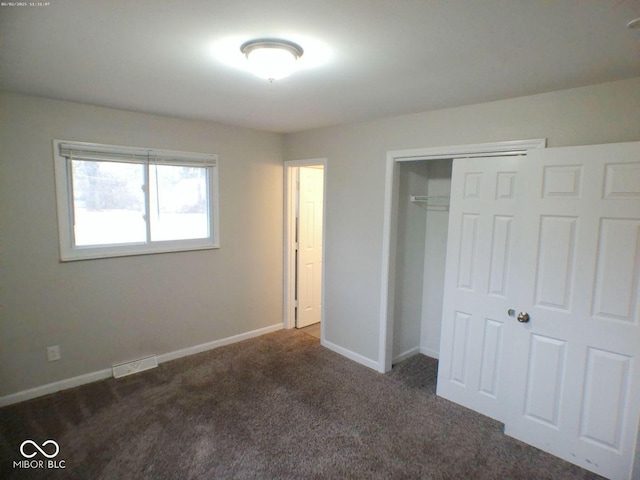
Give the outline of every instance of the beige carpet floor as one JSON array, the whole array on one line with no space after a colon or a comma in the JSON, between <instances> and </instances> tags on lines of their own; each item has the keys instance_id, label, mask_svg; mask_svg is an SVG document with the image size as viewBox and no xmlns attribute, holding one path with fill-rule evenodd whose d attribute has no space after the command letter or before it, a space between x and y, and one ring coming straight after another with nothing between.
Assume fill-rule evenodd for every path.
<instances>
[{"instance_id":1,"label":"beige carpet floor","mask_svg":"<svg viewBox=\"0 0 640 480\"><path fill-rule=\"evenodd\" d=\"M164 364L156 369L117 380L109 379L0 409L0 478L9 479L242 479L590 479L599 477L503 435L501 424L435 396L436 361L420 355L398 365L391 374L381 375L323 348L314 337L289 329ZM65 460L65 469L14 469L13 462L23 459L18 448L26 438L40 443L53 438L61 448L56 460Z\"/></svg>"}]
</instances>

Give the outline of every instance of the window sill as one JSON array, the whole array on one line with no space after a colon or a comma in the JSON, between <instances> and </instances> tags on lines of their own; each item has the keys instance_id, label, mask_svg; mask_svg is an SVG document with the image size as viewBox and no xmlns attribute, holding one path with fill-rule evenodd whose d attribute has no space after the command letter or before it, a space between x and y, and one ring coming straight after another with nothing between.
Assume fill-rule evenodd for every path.
<instances>
[{"instance_id":1,"label":"window sill","mask_svg":"<svg viewBox=\"0 0 640 480\"><path fill-rule=\"evenodd\" d=\"M158 244L150 245L146 244L132 245L126 245L115 247L101 247L103 248L88 247L84 248L80 247L65 252L61 252L60 259L63 263L76 261L102 259L119 257L145 255L204 250L215 249L219 249L221 245L212 243L202 244L182 244L180 245L162 242Z\"/></svg>"}]
</instances>

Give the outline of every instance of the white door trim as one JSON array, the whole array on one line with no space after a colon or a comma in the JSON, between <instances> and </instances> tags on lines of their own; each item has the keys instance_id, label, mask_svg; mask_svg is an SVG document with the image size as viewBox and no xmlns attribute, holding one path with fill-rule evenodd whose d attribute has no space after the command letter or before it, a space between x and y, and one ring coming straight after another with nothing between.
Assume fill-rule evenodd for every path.
<instances>
[{"instance_id":1,"label":"white door trim","mask_svg":"<svg viewBox=\"0 0 640 480\"><path fill-rule=\"evenodd\" d=\"M546 147L546 139L532 139L451 146L431 147L415 149L391 151L387 152L384 201L383 237L382 242L382 269L380 307L378 372L386 372L391 370L392 362L393 328L394 284L393 272L395 271L394 264L395 237L396 233L398 184L398 162L443 159L456 157L502 155L513 153L524 153L529 149Z\"/></svg>"},{"instance_id":2,"label":"white door trim","mask_svg":"<svg viewBox=\"0 0 640 480\"><path fill-rule=\"evenodd\" d=\"M323 225L326 225L326 203L327 159L323 158L284 161L284 240L283 244L284 252L284 264L283 277L284 281L283 296L283 325L285 329L295 328L295 250L294 245L295 241L296 181L294 173L296 168L307 166L322 166L324 174L324 192L325 200L323 204ZM325 251L323 247L322 270L322 303L324 306L324 262ZM324 341L324 307L321 316L321 341ZM324 246L325 242L325 230L323 227L322 240Z\"/></svg>"}]
</instances>

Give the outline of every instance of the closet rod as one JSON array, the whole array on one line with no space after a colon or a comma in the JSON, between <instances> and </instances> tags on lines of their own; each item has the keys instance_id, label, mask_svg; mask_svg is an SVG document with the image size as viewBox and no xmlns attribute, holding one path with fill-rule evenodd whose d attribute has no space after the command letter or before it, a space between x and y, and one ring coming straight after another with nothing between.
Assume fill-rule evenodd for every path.
<instances>
[{"instance_id":1,"label":"closet rod","mask_svg":"<svg viewBox=\"0 0 640 480\"><path fill-rule=\"evenodd\" d=\"M450 196L429 196L411 195L410 198L411 202L416 203L420 203L425 205L427 210L432 210L447 211L449 208L449 204Z\"/></svg>"},{"instance_id":2,"label":"closet rod","mask_svg":"<svg viewBox=\"0 0 640 480\"><path fill-rule=\"evenodd\" d=\"M450 200L450 196L430 196L410 195L410 201L418 203L427 203L440 206L448 206Z\"/></svg>"}]
</instances>

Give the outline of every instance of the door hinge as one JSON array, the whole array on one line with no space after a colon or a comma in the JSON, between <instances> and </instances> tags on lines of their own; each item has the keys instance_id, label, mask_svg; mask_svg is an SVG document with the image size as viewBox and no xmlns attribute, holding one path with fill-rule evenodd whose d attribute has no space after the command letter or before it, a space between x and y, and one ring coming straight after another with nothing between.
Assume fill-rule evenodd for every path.
<instances>
[{"instance_id":1,"label":"door hinge","mask_svg":"<svg viewBox=\"0 0 640 480\"><path fill-rule=\"evenodd\" d=\"M298 308L298 300L296 300L298 299L294 300L294 308Z\"/></svg>"}]
</instances>

